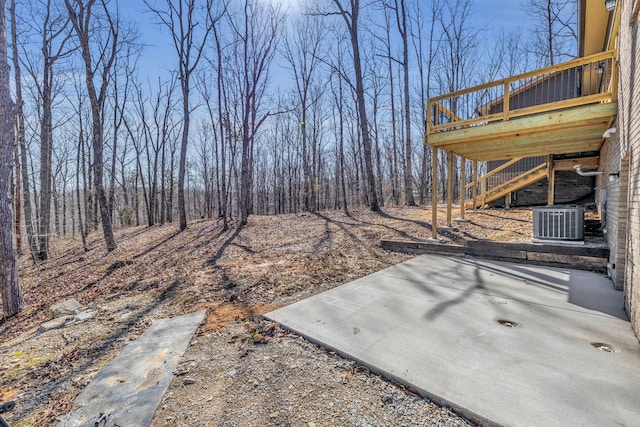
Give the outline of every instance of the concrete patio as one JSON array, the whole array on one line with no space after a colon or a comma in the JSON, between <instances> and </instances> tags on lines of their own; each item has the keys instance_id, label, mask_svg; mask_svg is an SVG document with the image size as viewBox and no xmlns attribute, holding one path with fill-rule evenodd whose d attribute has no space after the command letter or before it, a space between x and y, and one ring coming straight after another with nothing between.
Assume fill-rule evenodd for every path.
<instances>
[{"instance_id":1,"label":"concrete patio","mask_svg":"<svg viewBox=\"0 0 640 427\"><path fill-rule=\"evenodd\" d=\"M267 314L269 318L321 345L329 347L387 377L414 388L424 396L453 408L467 417L481 423L516 426L565 425L640 425L640 346L631 329L623 309L622 293L614 290L608 277L583 271L434 255L423 255L403 263Z\"/></svg>"}]
</instances>

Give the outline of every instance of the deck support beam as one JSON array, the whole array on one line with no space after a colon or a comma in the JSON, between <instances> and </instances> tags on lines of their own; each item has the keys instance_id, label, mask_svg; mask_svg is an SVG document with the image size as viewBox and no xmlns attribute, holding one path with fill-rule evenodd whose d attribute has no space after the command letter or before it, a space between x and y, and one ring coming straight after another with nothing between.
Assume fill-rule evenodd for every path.
<instances>
[{"instance_id":1,"label":"deck support beam","mask_svg":"<svg viewBox=\"0 0 640 427\"><path fill-rule=\"evenodd\" d=\"M432 202L432 239L436 240L438 238L437 225L438 186L438 147L432 147L432 196L431 194Z\"/></svg>"},{"instance_id":2,"label":"deck support beam","mask_svg":"<svg viewBox=\"0 0 640 427\"><path fill-rule=\"evenodd\" d=\"M460 176L461 174L460 183L460 219L464 219L465 212L466 198L466 159L462 156L461 161Z\"/></svg>"},{"instance_id":3,"label":"deck support beam","mask_svg":"<svg viewBox=\"0 0 640 427\"><path fill-rule=\"evenodd\" d=\"M555 177L555 172L553 162L553 155L548 155L547 158L548 185L548 205L554 205L554 199Z\"/></svg>"},{"instance_id":4,"label":"deck support beam","mask_svg":"<svg viewBox=\"0 0 640 427\"><path fill-rule=\"evenodd\" d=\"M473 210L476 211L477 209L477 194L478 172L478 163L477 161L473 161L473 181L474 183L472 191L473 205Z\"/></svg>"},{"instance_id":5,"label":"deck support beam","mask_svg":"<svg viewBox=\"0 0 640 427\"><path fill-rule=\"evenodd\" d=\"M451 152L447 152L447 209L446 213L447 217L446 219L447 227L452 227L452 214L453 192L453 176L454 154Z\"/></svg>"}]
</instances>

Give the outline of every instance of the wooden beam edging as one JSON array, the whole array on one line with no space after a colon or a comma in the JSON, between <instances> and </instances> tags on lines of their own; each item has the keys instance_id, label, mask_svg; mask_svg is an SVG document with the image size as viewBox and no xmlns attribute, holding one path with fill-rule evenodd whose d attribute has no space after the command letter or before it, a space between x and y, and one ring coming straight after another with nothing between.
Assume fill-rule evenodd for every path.
<instances>
[{"instance_id":1,"label":"wooden beam edging","mask_svg":"<svg viewBox=\"0 0 640 427\"><path fill-rule=\"evenodd\" d=\"M570 254L535 250L534 245L529 243L528 248L515 249L507 244L502 249L492 248L489 252L487 248L436 243L412 242L381 240L380 245L383 249L412 254L433 254L445 256L458 256L500 261L538 265L551 267L566 268L606 273L607 269L608 257ZM575 247L565 247L565 249L580 249ZM503 245L498 242L490 242L496 245ZM552 246L557 249L563 248L559 246ZM542 247L550 248L548 244ZM584 249L596 249L594 248L580 248Z\"/></svg>"},{"instance_id":2,"label":"wooden beam edging","mask_svg":"<svg viewBox=\"0 0 640 427\"><path fill-rule=\"evenodd\" d=\"M486 251L489 252L499 248L506 248L510 250L521 250L529 252L546 253L556 253L564 255L570 255L608 258L610 251L607 247L582 246L578 246L555 244L541 244L525 242L519 243L499 242L487 240L471 240L466 242L466 246L474 248L481 248Z\"/></svg>"}]
</instances>

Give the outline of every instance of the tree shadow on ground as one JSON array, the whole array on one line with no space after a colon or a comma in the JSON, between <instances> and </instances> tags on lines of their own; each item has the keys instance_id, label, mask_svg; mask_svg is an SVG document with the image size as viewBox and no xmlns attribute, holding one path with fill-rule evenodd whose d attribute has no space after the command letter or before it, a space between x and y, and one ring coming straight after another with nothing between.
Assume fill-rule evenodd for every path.
<instances>
[{"instance_id":1,"label":"tree shadow on ground","mask_svg":"<svg viewBox=\"0 0 640 427\"><path fill-rule=\"evenodd\" d=\"M356 228L360 227L369 226L378 227L386 229L407 239L418 241L420 241L420 239L416 237L412 236L403 230L398 229L390 226L386 224L380 223L369 222L361 219L356 218L350 214L345 214L345 216L355 222L353 223L341 221L335 219L331 219L315 212L316 216L320 217L329 223L333 223L340 226L343 230L345 226ZM388 216L387 218L391 219L395 219L395 217Z\"/></svg>"},{"instance_id":2,"label":"tree shadow on ground","mask_svg":"<svg viewBox=\"0 0 640 427\"><path fill-rule=\"evenodd\" d=\"M469 288L459 292L455 297L441 302L437 304L425 314L426 319L433 321L446 311L457 305L461 304L471 296L475 292L486 290L483 280L481 278L478 269L475 272L475 284Z\"/></svg>"},{"instance_id":3,"label":"tree shadow on ground","mask_svg":"<svg viewBox=\"0 0 640 427\"><path fill-rule=\"evenodd\" d=\"M324 220L327 225L327 230L330 223L336 226L350 239L354 242L360 245L360 247L364 248L375 258L382 261L382 259L379 254L374 251L367 242L364 241L359 237L348 229L343 222L337 221L322 214L317 212L313 214L320 219Z\"/></svg>"},{"instance_id":4,"label":"tree shadow on ground","mask_svg":"<svg viewBox=\"0 0 640 427\"><path fill-rule=\"evenodd\" d=\"M205 265L206 265L220 272L222 276L222 282L226 284L230 279L227 270L222 266L217 263L222 257L228 247L234 244L234 240L238 237L244 227L241 223L235 229L233 233L222 243L214 255L206 261Z\"/></svg>"},{"instance_id":5,"label":"tree shadow on ground","mask_svg":"<svg viewBox=\"0 0 640 427\"><path fill-rule=\"evenodd\" d=\"M157 249L177 236L181 233L179 230L172 233L162 240L152 246L151 246L142 252L132 257L133 259L137 259L142 257Z\"/></svg>"},{"instance_id":6,"label":"tree shadow on ground","mask_svg":"<svg viewBox=\"0 0 640 427\"><path fill-rule=\"evenodd\" d=\"M480 211L482 212L477 212L477 214L497 218L504 219L504 217L502 216L485 211ZM525 223L532 223L532 221L530 220L521 219L517 218L507 218L508 220L513 221Z\"/></svg>"},{"instance_id":7,"label":"tree shadow on ground","mask_svg":"<svg viewBox=\"0 0 640 427\"><path fill-rule=\"evenodd\" d=\"M382 211L378 211L377 213L380 217L392 220L407 222L413 224L420 226L431 232L433 228L431 224L427 222L419 220L413 220L394 216ZM453 230L441 229L439 227L438 233L443 236L447 237L453 241L460 240L460 236L453 232ZM474 236L464 231L460 232L470 238L475 239ZM423 241L425 238L412 238L418 241ZM397 232L402 235L406 235L406 233L402 231Z\"/></svg>"},{"instance_id":8,"label":"tree shadow on ground","mask_svg":"<svg viewBox=\"0 0 640 427\"><path fill-rule=\"evenodd\" d=\"M473 268L474 279L464 281L467 282L476 283L472 286L462 290L454 297L439 303L425 314L425 317L430 320L434 320L446 311L451 308L462 303L476 293L487 293L497 297L524 302L517 295L494 288L490 290L485 286L485 281L481 276L481 272L498 275L507 278L512 279L527 285L542 287L554 292L558 292L568 294L569 290L568 286L559 286L557 278L544 273L544 270L523 268L525 267L515 264L510 264L504 265L500 262L488 260L483 261L460 258L456 258L456 262L462 265ZM443 272L443 276L450 278L447 274L447 272Z\"/></svg>"}]
</instances>

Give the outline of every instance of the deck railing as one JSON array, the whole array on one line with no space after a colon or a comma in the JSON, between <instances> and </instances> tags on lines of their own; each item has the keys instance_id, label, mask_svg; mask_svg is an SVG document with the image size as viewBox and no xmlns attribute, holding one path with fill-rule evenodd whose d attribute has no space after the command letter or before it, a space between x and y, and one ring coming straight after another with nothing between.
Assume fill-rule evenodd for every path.
<instances>
[{"instance_id":1,"label":"deck railing","mask_svg":"<svg viewBox=\"0 0 640 427\"><path fill-rule=\"evenodd\" d=\"M510 120L519 117L567 108L615 100L617 89L616 50L610 50L605 52L583 57L564 63L525 73L443 95L429 99L428 106L427 134Z\"/></svg>"}]
</instances>

